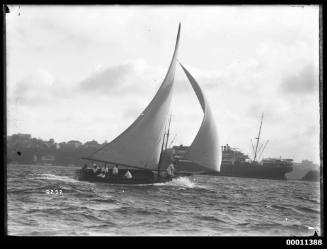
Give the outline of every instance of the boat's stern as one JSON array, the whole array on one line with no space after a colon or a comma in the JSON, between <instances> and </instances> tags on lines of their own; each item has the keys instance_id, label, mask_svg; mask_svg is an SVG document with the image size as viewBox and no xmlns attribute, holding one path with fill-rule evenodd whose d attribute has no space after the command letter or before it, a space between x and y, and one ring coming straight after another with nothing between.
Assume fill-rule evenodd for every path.
<instances>
[{"instance_id":1,"label":"boat's stern","mask_svg":"<svg viewBox=\"0 0 327 249\"><path fill-rule=\"evenodd\" d=\"M85 175L83 170L79 169L75 171L75 175L76 175L78 180L83 180L84 176Z\"/></svg>"}]
</instances>

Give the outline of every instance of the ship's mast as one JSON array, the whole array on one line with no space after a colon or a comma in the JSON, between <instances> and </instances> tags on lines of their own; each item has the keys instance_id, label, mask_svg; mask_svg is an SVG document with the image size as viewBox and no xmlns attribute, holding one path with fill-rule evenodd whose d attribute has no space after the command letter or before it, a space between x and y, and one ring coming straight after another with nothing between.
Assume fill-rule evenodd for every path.
<instances>
[{"instance_id":1,"label":"ship's mast","mask_svg":"<svg viewBox=\"0 0 327 249\"><path fill-rule=\"evenodd\" d=\"M164 146L165 142L166 132L166 128L165 126L165 131L164 131L162 144L161 149L159 160L158 166L158 170L157 175L159 179L160 176L160 171L162 160Z\"/></svg>"},{"instance_id":2,"label":"ship's mast","mask_svg":"<svg viewBox=\"0 0 327 249\"><path fill-rule=\"evenodd\" d=\"M168 127L167 134L166 132L166 128L165 126L165 130L163 138L161 150L158 166L158 177L160 177L160 171L163 158L163 154L165 150L166 152L167 146L167 145L169 137L169 132L170 128L171 118L172 115L170 115L170 117ZM165 139L166 137L166 141Z\"/></svg>"},{"instance_id":3,"label":"ship's mast","mask_svg":"<svg viewBox=\"0 0 327 249\"><path fill-rule=\"evenodd\" d=\"M171 113L169 120L168 129L167 133L166 137L167 135L166 140L165 149L166 151L168 143L170 132L170 127L172 115Z\"/></svg>"},{"instance_id":4,"label":"ship's mast","mask_svg":"<svg viewBox=\"0 0 327 249\"><path fill-rule=\"evenodd\" d=\"M256 137L257 143L256 141L256 146L254 154L254 159L253 161L255 162L257 155L259 142L260 138L262 125L263 119L264 114L262 112L260 126L259 130L258 137Z\"/></svg>"}]
</instances>

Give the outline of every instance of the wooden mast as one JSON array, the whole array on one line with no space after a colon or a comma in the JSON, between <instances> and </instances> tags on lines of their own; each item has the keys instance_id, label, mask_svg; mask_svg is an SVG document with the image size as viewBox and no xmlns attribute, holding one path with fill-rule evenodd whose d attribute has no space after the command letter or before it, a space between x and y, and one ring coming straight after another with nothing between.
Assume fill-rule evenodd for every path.
<instances>
[{"instance_id":1,"label":"wooden mast","mask_svg":"<svg viewBox=\"0 0 327 249\"><path fill-rule=\"evenodd\" d=\"M170 117L168 127L167 133L165 132L164 134L163 141L161 149L160 157L158 165L158 177L160 177L161 163L162 165L163 156L164 152L167 148L168 138L169 140L169 134L171 119L171 114ZM165 139L166 137L166 141Z\"/></svg>"},{"instance_id":2,"label":"wooden mast","mask_svg":"<svg viewBox=\"0 0 327 249\"><path fill-rule=\"evenodd\" d=\"M160 177L160 170L162 161L163 147L164 149L165 140L166 132L164 132L162 144L161 149L159 160L158 167L158 171L157 175L159 179Z\"/></svg>"},{"instance_id":3,"label":"wooden mast","mask_svg":"<svg viewBox=\"0 0 327 249\"><path fill-rule=\"evenodd\" d=\"M166 151L168 143L170 132L170 127L172 114L171 113L169 121L167 134L166 138L165 151Z\"/></svg>"}]
</instances>

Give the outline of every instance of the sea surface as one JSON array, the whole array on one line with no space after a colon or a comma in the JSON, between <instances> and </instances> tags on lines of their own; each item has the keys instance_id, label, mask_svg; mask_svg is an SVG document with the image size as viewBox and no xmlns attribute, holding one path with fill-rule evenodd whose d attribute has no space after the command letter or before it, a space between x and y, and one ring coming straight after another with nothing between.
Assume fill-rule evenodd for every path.
<instances>
[{"instance_id":1,"label":"sea surface","mask_svg":"<svg viewBox=\"0 0 327 249\"><path fill-rule=\"evenodd\" d=\"M7 168L7 226L9 235L38 236L164 236L312 236L316 230L321 235L320 220L320 183L291 180L292 181L213 176L195 176L176 179L171 182L148 185L112 185L104 183L92 183L78 181L75 172L79 168L73 167L59 166L19 165L9 164Z\"/></svg>"}]
</instances>

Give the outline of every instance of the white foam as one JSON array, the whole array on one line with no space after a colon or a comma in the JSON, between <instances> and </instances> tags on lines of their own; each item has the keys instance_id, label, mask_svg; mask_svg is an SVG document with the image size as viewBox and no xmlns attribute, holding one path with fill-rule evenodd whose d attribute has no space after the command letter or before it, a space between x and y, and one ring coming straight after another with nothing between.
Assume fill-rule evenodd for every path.
<instances>
[{"instance_id":1,"label":"white foam","mask_svg":"<svg viewBox=\"0 0 327 249\"><path fill-rule=\"evenodd\" d=\"M61 176L50 174L39 174L39 176L35 178L38 179L56 180L61 181L74 183L78 183L79 181L70 177L66 176Z\"/></svg>"},{"instance_id":2,"label":"white foam","mask_svg":"<svg viewBox=\"0 0 327 249\"><path fill-rule=\"evenodd\" d=\"M182 187L191 188L195 187L195 183L191 181L188 177L178 177L178 178L171 180L173 181L163 183L159 183L153 184L157 186L163 186L161 185L168 186L173 186Z\"/></svg>"}]
</instances>

